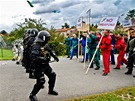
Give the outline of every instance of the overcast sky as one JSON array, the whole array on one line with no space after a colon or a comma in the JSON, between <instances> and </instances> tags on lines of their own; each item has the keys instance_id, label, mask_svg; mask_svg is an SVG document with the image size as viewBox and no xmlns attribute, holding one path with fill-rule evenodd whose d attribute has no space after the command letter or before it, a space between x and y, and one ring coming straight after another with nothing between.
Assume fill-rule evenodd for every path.
<instances>
[{"instance_id":1,"label":"overcast sky","mask_svg":"<svg viewBox=\"0 0 135 101\"><path fill-rule=\"evenodd\" d=\"M0 0L0 31L3 30L7 30L5 31L9 32L15 28L17 23L24 22L24 19L27 18L34 18L38 19L41 18L45 22L47 23L46 27L49 28L50 28L51 25L58 29L59 28L66 22L67 23L71 26L76 25L76 21L78 17L83 16L85 17L88 10L91 9L91 17L90 21L95 24L98 23L102 16L112 16L114 17L119 16L124 13L126 13L130 10L135 9L135 0L29 0L34 6L35 7L30 7L27 2L27 0ZM54 10L61 11L58 13L53 13ZM122 20L124 19L124 16L123 16L119 19Z\"/></svg>"}]
</instances>

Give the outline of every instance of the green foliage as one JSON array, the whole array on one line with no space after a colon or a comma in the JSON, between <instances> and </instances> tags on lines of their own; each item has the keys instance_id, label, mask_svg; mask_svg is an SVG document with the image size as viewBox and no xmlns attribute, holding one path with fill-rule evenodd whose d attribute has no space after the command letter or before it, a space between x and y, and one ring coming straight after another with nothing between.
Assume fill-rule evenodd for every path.
<instances>
[{"instance_id":1,"label":"green foliage","mask_svg":"<svg viewBox=\"0 0 135 101\"><path fill-rule=\"evenodd\" d=\"M120 34L126 34L126 32L121 30L117 28L118 29L113 30L112 33L117 35Z\"/></svg>"},{"instance_id":2,"label":"green foliage","mask_svg":"<svg viewBox=\"0 0 135 101\"><path fill-rule=\"evenodd\" d=\"M24 30L28 28L36 28L40 31L43 30L47 30L49 31L51 35L51 39L49 45L50 43L51 48L55 51L57 55L64 55L65 53L65 46L64 44L60 44L64 42L64 36L59 34L56 34L56 32L54 28L52 26L50 30L49 30L43 26L47 24L42 21L44 20L39 19L39 20L28 18L30 19L25 18L25 21L23 23L17 24L18 26L18 28L15 28L11 33L4 36L4 39L8 45L11 45L12 42L21 38L24 36ZM65 24L66 26L68 25L66 24Z\"/></svg>"},{"instance_id":3,"label":"green foliage","mask_svg":"<svg viewBox=\"0 0 135 101\"><path fill-rule=\"evenodd\" d=\"M69 28L70 27L66 22L62 27L62 28L66 27L64 28Z\"/></svg>"},{"instance_id":4,"label":"green foliage","mask_svg":"<svg viewBox=\"0 0 135 101\"><path fill-rule=\"evenodd\" d=\"M59 56L65 55L66 51L65 53L65 47L66 49L65 45L58 43L60 42L54 41L53 43L53 41L49 43L49 46L53 49L51 50L55 51L56 55Z\"/></svg>"},{"instance_id":5,"label":"green foliage","mask_svg":"<svg viewBox=\"0 0 135 101\"><path fill-rule=\"evenodd\" d=\"M49 44L49 45L52 49L52 50L56 51L55 52L58 56L65 55L65 49L66 49L64 44L62 43L64 43L64 39L65 39L64 35L61 35L57 33L56 32L54 28L50 29L52 30L49 30L50 35L51 33L51 38Z\"/></svg>"},{"instance_id":6,"label":"green foliage","mask_svg":"<svg viewBox=\"0 0 135 101\"><path fill-rule=\"evenodd\" d=\"M42 21L44 20L39 19L39 20L28 18L30 19L25 18L25 21L23 23L17 24L18 28L15 28L12 32L11 30L10 34L7 34L3 37L7 44L10 45L11 45L11 43L15 40L22 38L24 35L24 30L28 28L37 28L40 32L40 30L44 30L48 29L43 26L47 24Z\"/></svg>"},{"instance_id":7,"label":"green foliage","mask_svg":"<svg viewBox=\"0 0 135 101\"><path fill-rule=\"evenodd\" d=\"M90 27L90 31L97 31L97 24L95 27L93 23Z\"/></svg>"},{"instance_id":8,"label":"green foliage","mask_svg":"<svg viewBox=\"0 0 135 101\"><path fill-rule=\"evenodd\" d=\"M40 31L41 30L45 30L48 29L43 26L47 24L41 19L37 20L38 19L34 19L28 18L30 19L25 18L25 22L21 24L18 24L19 27L20 25L20 27L25 29L28 28L36 28Z\"/></svg>"},{"instance_id":9,"label":"green foliage","mask_svg":"<svg viewBox=\"0 0 135 101\"><path fill-rule=\"evenodd\" d=\"M121 24L119 20L116 25L116 26L120 26Z\"/></svg>"},{"instance_id":10,"label":"green foliage","mask_svg":"<svg viewBox=\"0 0 135 101\"><path fill-rule=\"evenodd\" d=\"M129 10L127 14L125 19L127 19L125 20L131 19L135 17L135 9L131 10Z\"/></svg>"}]
</instances>

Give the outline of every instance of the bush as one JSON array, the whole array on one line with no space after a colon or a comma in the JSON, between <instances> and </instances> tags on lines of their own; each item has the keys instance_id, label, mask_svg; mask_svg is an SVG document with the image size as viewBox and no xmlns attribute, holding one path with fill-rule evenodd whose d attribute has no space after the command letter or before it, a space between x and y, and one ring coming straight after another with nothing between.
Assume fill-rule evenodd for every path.
<instances>
[{"instance_id":1,"label":"bush","mask_svg":"<svg viewBox=\"0 0 135 101\"><path fill-rule=\"evenodd\" d=\"M49 45L54 52L55 50L55 52L57 56L61 56L66 54L66 48L64 44L61 44L57 41L52 41L54 42L50 42Z\"/></svg>"}]
</instances>

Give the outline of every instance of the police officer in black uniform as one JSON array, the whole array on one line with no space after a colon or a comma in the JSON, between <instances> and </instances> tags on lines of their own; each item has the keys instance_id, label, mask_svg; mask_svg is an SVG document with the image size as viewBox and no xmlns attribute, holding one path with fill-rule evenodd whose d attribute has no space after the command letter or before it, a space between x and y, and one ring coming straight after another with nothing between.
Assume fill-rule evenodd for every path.
<instances>
[{"instance_id":1,"label":"police officer in black uniform","mask_svg":"<svg viewBox=\"0 0 135 101\"><path fill-rule=\"evenodd\" d=\"M56 74L55 73L52 69L49 64L50 59L50 55L46 54L48 55L43 54L42 52L42 48L47 44L50 39L50 35L49 32L45 31L40 31L37 36L35 40L35 42L32 46L31 55L30 54L31 60L31 62L32 60L35 66L35 69L36 83L34 86L32 91L31 92L29 97L31 101L37 101L37 99L36 95L43 86L45 82L45 79L44 74L49 78L49 82L48 80L49 85L49 89L48 94L53 95L58 95L58 92L54 91L55 82L56 78ZM59 60L56 55L52 53L55 60L58 62ZM51 49L47 50L50 51L50 50ZM44 49L46 49L45 47Z\"/></svg>"},{"instance_id":2,"label":"police officer in black uniform","mask_svg":"<svg viewBox=\"0 0 135 101\"><path fill-rule=\"evenodd\" d=\"M24 58L23 59L26 71L26 73L30 73L31 74L30 71L31 73L30 68L30 55L29 57L31 50L31 46L34 42L36 35L37 37L38 31L36 28L29 28L31 29L27 29L25 32L26 34L24 36L24 55L23 53ZM30 75L30 76L31 76L32 75Z\"/></svg>"},{"instance_id":3,"label":"police officer in black uniform","mask_svg":"<svg viewBox=\"0 0 135 101\"><path fill-rule=\"evenodd\" d=\"M27 43L28 45L29 36L31 29L32 28L27 28L29 29L25 29L23 39L23 50L24 48L23 53L22 66L26 67L24 68L26 69L27 68L28 60L27 62L28 54L28 50ZM28 71L26 71L26 72L27 72Z\"/></svg>"},{"instance_id":4,"label":"police officer in black uniform","mask_svg":"<svg viewBox=\"0 0 135 101\"><path fill-rule=\"evenodd\" d=\"M30 63L31 62L30 59L31 47L34 42L36 35L37 37L38 31L36 28L32 28L30 31L29 37L27 43L27 60L26 69L26 73L29 73L29 78L33 78L32 71L33 70Z\"/></svg>"}]
</instances>

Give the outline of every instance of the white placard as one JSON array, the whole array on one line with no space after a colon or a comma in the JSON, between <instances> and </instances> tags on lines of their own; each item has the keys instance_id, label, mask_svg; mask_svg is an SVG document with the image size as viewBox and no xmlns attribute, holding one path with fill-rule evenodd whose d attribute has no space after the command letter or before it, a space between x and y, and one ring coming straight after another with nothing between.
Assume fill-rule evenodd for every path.
<instances>
[{"instance_id":1,"label":"white placard","mask_svg":"<svg viewBox=\"0 0 135 101\"><path fill-rule=\"evenodd\" d=\"M98 25L98 29L111 29L111 30L115 29L116 23L117 25L118 17L105 17L101 18L101 19Z\"/></svg>"},{"instance_id":2,"label":"white placard","mask_svg":"<svg viewBox=\"0 0 135 101\"><path fill-rule=\"evenodd\" d=\"M82 26L82 21L83 21L82 17L79 17L77 20L77 25L76 26L77 28L81 28Z\"/></svg>"},{"instance_id":3,"label":"white placard","mask_svg":"<svg viewBox=\"0 0 135 101\"><path fill-rule=\"evenodd\" d=\"M124 27L128 27L132 26L132 21L130 20L126 20L122 21L123 28Z\"/></svg>"}]
</instances>

